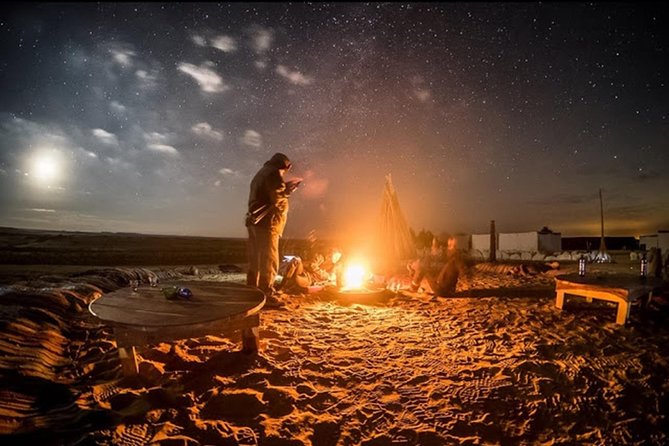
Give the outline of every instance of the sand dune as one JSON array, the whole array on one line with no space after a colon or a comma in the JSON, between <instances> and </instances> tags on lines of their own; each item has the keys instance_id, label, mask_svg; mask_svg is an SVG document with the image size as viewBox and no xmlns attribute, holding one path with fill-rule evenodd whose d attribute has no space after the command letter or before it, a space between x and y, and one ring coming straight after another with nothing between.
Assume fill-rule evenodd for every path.
<instances>
[{"instance_id":1,"label":"sand dune","mask_svg":"<svg viewBox=\"0 0 669 446\"><path fill-rule=\"evenodd\" d=\"M87 312L87 304L102 293L127 285L129 280L157 274L161 279L243 281L243 273L212 268L182 269L107 268L14 283L0 290L0 377L0 433L11 443L39 444L332 445L566 444L667 444L669 330L666 306L657 300L647 311L634 308L627 327L615 325L615 309L606 303L569 300L563 312L555 309L551 273L479 266L471 278L460 283L455 297L443 298L407 293L387 293L378 300L362 304L343 300L330 290L288 298L284 309L262 311L261 354L251 357L238 352L238 340L209 336L140 348L140 377L123 379L111 331Z\"/></svg>"}]
</instances>

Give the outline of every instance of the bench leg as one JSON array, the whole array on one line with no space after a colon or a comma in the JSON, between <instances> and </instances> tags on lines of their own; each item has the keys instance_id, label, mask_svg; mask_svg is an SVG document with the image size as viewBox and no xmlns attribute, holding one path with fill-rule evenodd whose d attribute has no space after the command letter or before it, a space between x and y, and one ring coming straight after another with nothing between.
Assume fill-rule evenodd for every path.
<instances>
[{"instance_id":1,"label":"bench leg","mask_svg":"<svg viewBox=\"0 0 669 446\"><path fill-rule=\"evenodd\" d=\"M556 291L556 307L560 309L562 309L563 308L565 292L563 291Z\"/></svg>"},{"instance_id":2,"label":"bench leg","mask_svg":"<svg viewBox=\"0 0 669 446\"><path fill-rule=\"evenodd\" d=\"M245 353L257 353L259 348L259 327L254 327L244 328L242 331L242 351Z\"/></svg>"},{"instance_id":3,"label":"bench leg","mask_svg":"<svg viewBox=\"0 0 669 446\"><path fill-rule=\"evenodd\" d=\"M643 309L647 309L648 308L651 301L652 301L653 293L654 292L650 291L647 296L644 297L641 302L641 306Z\"/></svg>"},{"instance_id":4,"label":"bench leg","mask_svg":"<svg viewBox=\"0 0 669 446\"><path fill-rule=\"evenodd\" d=\"M134 376L138 374L138 369L136 357L135 347L118 347L118 350L124 376Z\"/></svg>"},{"instance_id":5,"label":"bench leg","mask_svg":"<svg viewBox=\"0 0 669 446\"><path fill-rule=\"evenodd\" d=\"M630 304L627 302L619 302L618 305L617 311L616 322L617 324L624 325L630 313Z\"/></svg>"}]
</instances>

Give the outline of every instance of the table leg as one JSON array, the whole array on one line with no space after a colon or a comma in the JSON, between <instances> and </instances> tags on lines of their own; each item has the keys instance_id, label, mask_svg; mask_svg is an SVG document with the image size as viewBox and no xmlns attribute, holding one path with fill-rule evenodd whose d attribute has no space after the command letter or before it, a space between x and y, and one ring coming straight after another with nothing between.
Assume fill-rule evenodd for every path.
<instances>
[{"instance_id":1,"label":"table leg","mask_svg":"<svg viewBox=\"0 0 669 446\"><path fill-rule=\"evenodd\" d=\"M563 307L564 302L564 298L565 292L563 291L556 291L556 307L560 309L564 308Z\"/></svg>"},{"instance_id":2,"label":"table leg","mask_svg":"<svg viewBox=\"0 0 669 446\"><path fill-rule=\"evenodd\" d=\"M624 301L620 301L618 304L617 312L616 321L617 324L624 325L630 313L630 305L629 303Z\"/></svg>"},{"instance_id":3,"label":"table leg","mask_svg":"<svg viewBox=\"0 0 669 446\"><path fill-rule=\"evenodd\" d=\"M649 305L652 300L653 292L654 291L650 291L647 295L643 297L641 303L641 307L644 309L648 308Z\"/></svg>"},{"instance_id":4,"label":"table leg","mask_svg":"<svg viewBox=\"0 0 669 446\"><path fill-rule=\"evenodd\" d=\"M252 327L248 328L244 328L242 331L242 351L245 353L256 353L259 348L259 327Z\"/></svg>"},{"instance_id":5,"label":"table leg","mask_svg":"<svg viewBox=\"0 0 669 446\"><path fill-rule=\"evenodd\" d=\"M129 347L118 347L118 350L124 376L133 376L138 374L138 366L137 364L135 346Z\"/></svg>"}]
</instances>

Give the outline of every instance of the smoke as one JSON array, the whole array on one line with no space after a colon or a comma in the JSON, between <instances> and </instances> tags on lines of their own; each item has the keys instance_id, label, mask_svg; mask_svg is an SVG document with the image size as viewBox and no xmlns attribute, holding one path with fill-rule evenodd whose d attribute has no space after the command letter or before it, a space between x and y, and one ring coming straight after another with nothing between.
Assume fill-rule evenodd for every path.
<instances>
[{"instance_id":1,"label":"smoke","mask_svg":"<svg viewBox=\"0 0 669 446\"><path fill-rule=\"evenodd\" d=\"M308 199L314 199L323 197L327 192L329 185L329 180L325 178L320 178L312 169L305 172L303 177L303 181L299 189L302 196Z\"/></svg>"}]
</instances>

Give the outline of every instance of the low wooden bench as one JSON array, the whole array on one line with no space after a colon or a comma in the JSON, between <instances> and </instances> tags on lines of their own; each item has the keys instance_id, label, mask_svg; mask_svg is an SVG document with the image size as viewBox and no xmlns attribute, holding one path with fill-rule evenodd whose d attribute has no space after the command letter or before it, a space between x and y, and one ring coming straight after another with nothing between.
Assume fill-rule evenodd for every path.
<instances>
[{"instance_id":1,"label":"low wooden bench","mask_svg":"<svg viewBox=\"0 0 669 446\"><path fill-rule=\"evenodd\" d=\"M642 278L638 275L626 274L603 274L592 273L584 276L573 274L560 275L555 277L556 295L556 307L562 309L566 294L585 297L589 303L593 298L617 303L617 310L616 323L624 326L629 316L632 303L640 299L644 305L650 301L652 294L662 288L667 283L661 279L653 277Z\"/></svg>"},{"instance_id":2,"label":"low wooden bench","mask_svg":"<svg viewBox=\"0 0 669 446\"><path fill-rule=\"evenodd\" d=\"M124 288L103 295L89 304L89 311L103 321L113 327L115 338L125 376L139 373L135 353L135 347L155 344L166 341L211 335L231 336L240 331L242 339L242 351L249 353L257 352L259 345L259 330L260 320L259 313L265 302L265 294L257 288L235 283L198 281L198 282L161 283L154 287L146 285L140 287L135 291L131 288ZM188 299L181 298L170 300L165 297L162 288L173 285L185 287L191 290L193 296Z\"/></svg>"}]
</instances>

